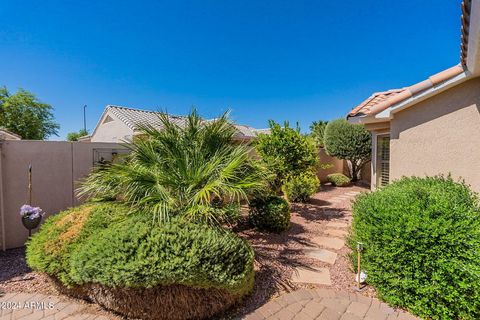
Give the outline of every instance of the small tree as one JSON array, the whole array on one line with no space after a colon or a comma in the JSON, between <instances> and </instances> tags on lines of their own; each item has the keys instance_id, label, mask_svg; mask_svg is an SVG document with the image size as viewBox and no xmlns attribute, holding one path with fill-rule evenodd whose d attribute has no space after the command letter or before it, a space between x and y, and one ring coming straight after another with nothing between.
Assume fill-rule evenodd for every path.
<instances>
[{"instance_id":1,"label":"small tree","mask_svg":"<svg viewBox=\"0 0 480 320\"><path fill-rule=\"evenodd\" d=\"M20 88L14 95L10 94L6 87L0 87L0 122L1 126L14 133L20 135L22 139L39 140L43 140L52 135L58 135L59 125L54 121L54 117L52 112L53 108L49 105L38 101L34 94Z\"/></svg>"},{"instance_id":2,"label":"small tree","mask_svg":"<svg viewBox=\"0 0 480 320\"><path fill-rule=\"evenodd\" d=\"M293 174L298 174L315 169L319 162L318 151L312 138L301 134L299 127L291 128L288 122L285 122L283 127L279 124L271 120L269 123L270 129L270 134L260 134L255 144L256 150L274 176L273 187L277 192L287 176Z\"/></svg>"},{"instance_id":3,"label":"small tree","mask_svg":"<svg viewBox=\"0 0 480 320\"><path fill-rule=\"evenodd\" d=\"M79 138L84 136L88 135L88 131L84 129L82 129L77 132L71 132L67 134L67 141L78 141Z\"/></svg>"},{"instance_id":4,"label":"small tree","mask_svg":"<svg viewBox=\"0 0 480 320\"><path fill-rule=\"evenodd\" d=\"M323 148L324 146L324 132L326 127L328 123L328 121L318 120L320 121L315 121L310 125L310 129L311 131L310 136L314 139L317 146Z\"/></svg>"},{"instance_id":5,"label":"small tree","mask_svg":"<svg viewBox=\"0 0 480 320\"><path fill-rule=\"evenodd\" d=\"M362 167L370 161L371 153L371 134L360 124L352 124L342 118L331 122L326 126L324 136L325 149L328 154L337 158L347 160L349 165L350 175L352 181L357 181Z\"/></svg>"}]
</instances>

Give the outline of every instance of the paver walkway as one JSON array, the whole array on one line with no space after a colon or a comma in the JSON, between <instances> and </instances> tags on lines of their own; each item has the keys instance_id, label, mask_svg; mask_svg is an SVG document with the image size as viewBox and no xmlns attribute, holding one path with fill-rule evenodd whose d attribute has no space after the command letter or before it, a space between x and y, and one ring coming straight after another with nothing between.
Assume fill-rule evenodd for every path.
<instances>
[{"instance_id":1,"label":"paver walkway","mask_svg":"<svg viewBox=\"0 0 480 320\"><path fill-rule=\"evenodd\" d=\"M303 249L304 254L311 258L334 265L337 255L335 251L343 248L345 244L345 238L352 219L351 213L348 209L342 217L334 218L327 224L327 228L322 233L315 236L310 239L312 245L308 245ZM296 267L292 281L299 283L306 283L322 285L331 285L330 273L328 268L314 268ZM331 203L330 209L344 208L346 206L350 206L351 202L361 191L350 191L327 200Z\"/></svg>"},{"instance_id":2,"label":"paver walkway","mask_svg":"<svg viewBox=\"0 0 480 320\"><path fill-rule=\"evenodd\" d=\"M364 319L374 320L413 319L417 318L403 311L394 309L376 299L367 297L360 294L323 288L319 289L302 289L282 295L276 299L268 302L244 318L245 320L276 319L284 320L293 319L359 320ZM328 287L332 285L330 274L330 268L334 265L339 252L345 245L345 239L352 220L352 215L349 209L352 201L361 191L349 191L328 199L330 210L343 209L344 214L337 218L333 217L326 225L326 229L314 234L310 240L311 244L307 244L302 251L305 256L327 263L327 267L310 267L302 266L296 267L292 278L292 282Z\"/></svg>"},{"instance_id":3,"label":"paver walkway","mask_svg":"<svg viewBox=\"0 0 480 320\"><path fill-rule=\"evenodd\" d=\"M82 304L69 301L62 300L58 297L41 294L23 293L8 293L0 296L0 320L37 320L41 319L50 320L107 320L110 318L93 314L84 313L86 306Z\"/></svg>"},{"instance_id":4,"label":"paver walkway","mask_svg":"<svg viewBox=\"0 0 480 320\"><path fill-rule=\"evenodd\" d=\"M336 320L409 320L418 319L407 313L391 308L386 304L381 302L377 299L369 298L359 294L336 291L329 289L302 289L281 296L277 299L266 304L251 314L246 316L244 320L258 320L269 319L288 320L292 319L311 320L315 319Z\"/></svg>"}]
</instances>

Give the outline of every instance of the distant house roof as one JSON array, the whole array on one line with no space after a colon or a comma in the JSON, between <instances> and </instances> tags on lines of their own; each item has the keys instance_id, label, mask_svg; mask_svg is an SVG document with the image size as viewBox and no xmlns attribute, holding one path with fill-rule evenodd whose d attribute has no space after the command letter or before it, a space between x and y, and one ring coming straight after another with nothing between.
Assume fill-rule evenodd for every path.
<instances>
[{"instance_id":1,"label":"distant house roof","mask_svg":"<svg viewBox=\"0 0 480 320\"><path fill-rule=\"evenodd\" d=\"M162 112L154 111L137 109L114 105L108 105L103 113L111 112L113 114L133 130L137 130L140 125L149 125L162 129L158 116ZM268 129L257 129L249 126L234 124L234 127L237 129L238 133L236 137L240 139L248 139L256 137L258 133L262 133L269 132ZM168 114L169 120L181 126L185 124L186 117L173 115Z\"/></svg>"},{"instance_id":2,"label":"distant house roof","mask_svg":"<svg viewBox=\"0 0 480 320\"><path fill-rule=\"evenodd\" d=\"M0 140L21 140L21 136L18 135L3 128L0 128Z\"/></svg>"},{"instance_id":3,"label":"distant house roof","mask_svg":"<svg viewBox=\"0 0 480 320\"><path fill-rule=\"evenodd\" d=\"M457 65L431 76L425 80L405 88L398 89L394 89L382 92L375 93L356 107L355 107L349 112L348 117L371 115L375 115L392 106L404 101L443 83L459 75L465 71L461 65Z\"/></svg>"}]
</instances>

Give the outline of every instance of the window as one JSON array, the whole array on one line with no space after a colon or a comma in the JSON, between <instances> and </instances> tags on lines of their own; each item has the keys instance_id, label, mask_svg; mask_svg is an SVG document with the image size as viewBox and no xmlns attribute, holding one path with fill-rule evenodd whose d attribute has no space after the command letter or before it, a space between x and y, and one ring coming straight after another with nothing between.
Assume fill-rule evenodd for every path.
<instances>
[{"instance_id":1,"label":"window","mask_svg":"<svg viewBox=\"0 0 480 320\"><path fill-rule=\"evenodd\" d=\"M389 183L389 175L390 145L390 135L377 135L377 146L376 150L377 155L376 162L376 184L379 188L379 186L383 186Z\"/></svg>"}]
</instances>

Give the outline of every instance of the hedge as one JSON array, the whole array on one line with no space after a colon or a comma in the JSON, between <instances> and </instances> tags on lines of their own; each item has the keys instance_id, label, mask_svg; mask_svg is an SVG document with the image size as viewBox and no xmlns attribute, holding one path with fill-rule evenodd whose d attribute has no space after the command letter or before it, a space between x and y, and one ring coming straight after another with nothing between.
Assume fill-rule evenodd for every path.
<instances>
[{"instance_id":1,"label":"hedge","mask_svg":"<svg viewBox=\"0 0 480 320\"><path fill-rule=\"evenodd\" d=\"M353 205L354 218L352 234L348 242L353 250L357 241L364 242L363 267L367 273L367 281L376 288L379 296L392 305L404 308L421 317L433 319L480 319L480 211L478 197L463 182L456 182L449 178L439 176L424 178L404 178L374 192L360 195Z\"/></svg>"}]
</instances>

